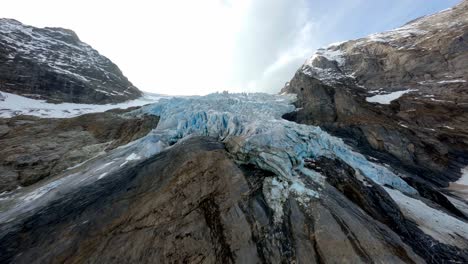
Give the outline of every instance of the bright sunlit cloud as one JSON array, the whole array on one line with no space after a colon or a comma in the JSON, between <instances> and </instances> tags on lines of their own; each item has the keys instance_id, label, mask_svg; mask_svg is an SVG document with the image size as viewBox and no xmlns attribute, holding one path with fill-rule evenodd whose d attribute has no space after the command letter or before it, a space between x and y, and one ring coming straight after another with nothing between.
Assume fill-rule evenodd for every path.
<instances>
[{"instance_id":1,"label":"bright sunlit cloud","mask_svg":"<svg viewBox=\"0 0 468 264\"><path fill-rule=\"evenodd\" d=\"M66 1L60 0L15 0L2 3L0 17L14 18L24 23L39 27L52 26L73 29L83 41L91 45L118 65L131 82L144 91L168 94L204 94L217 91L278 92L300 66L317 48L330 42L363 36L370 33L390 29L418 16L446 8L455 4L459 0L399 0L385 1L339 0L324 1L314 0L170 0L163 1L95 0Z\"/></svg>"}]
</instances>

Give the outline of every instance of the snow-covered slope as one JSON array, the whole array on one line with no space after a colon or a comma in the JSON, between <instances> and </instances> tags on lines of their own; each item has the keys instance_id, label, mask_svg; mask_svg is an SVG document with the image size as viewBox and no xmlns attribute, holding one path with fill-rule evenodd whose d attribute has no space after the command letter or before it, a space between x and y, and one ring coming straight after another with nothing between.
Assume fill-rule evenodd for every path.
<instances>
[{"instance_id":1,"label":"snow-covered slope","mask_svg":"<svg viewBox=\"0 0 468 264\"><path fill-rule=\"evenodd\" d=\"M409 86L425 89L452 84L458 84L466 82L468 78L464 61L468 58L466 52L467 42L466 37L468 25L468 17L465 13L468 9L468 1L462 1L459 5L412 21L399 28L384 32L373 34L363 38L330 44L329 46L319 49L311 58L306 61L300 70L308 75L319 79L328 84L352 83L371 91L383 88L397 90ZM438 67L439 63L448 63L444 68Z\"/></svg>"},{"instance_id":2,"label":"snow-covered slope","mask_svg":"<svg viewBox=\"0 0 468 264\"><path fill-rule=\"evenodd\" d=\"M101 104L106 103L115 103L138 98L142 93L129 82L116 65L100 54L89 45L80 41L78 37L73 31L60 28L37 28L25 25L15 20L9 19L0 19L0 91L4 91L34 98L38 98L62 102L87 103Z\"/></svg>"},{"instance_id":3,"label":"snow-covered slope","mask_svg":"<svg viewBox=\"0 0 468 264\"><path fill-rule=\"evenodd\" d=\"M157 102L159 99L167 97L159 95L144 93L142 97L136 99L114 104L88 104L66 103L60 103L56 104L47 102L44 100L33 99L10 93L0 92L0 117L8 118L20 115L28 115L46 118L69 118L89 113L102 112L112 109L124 109L136 106L141 106L152 103Z\"/></svg>"}]
</instances>

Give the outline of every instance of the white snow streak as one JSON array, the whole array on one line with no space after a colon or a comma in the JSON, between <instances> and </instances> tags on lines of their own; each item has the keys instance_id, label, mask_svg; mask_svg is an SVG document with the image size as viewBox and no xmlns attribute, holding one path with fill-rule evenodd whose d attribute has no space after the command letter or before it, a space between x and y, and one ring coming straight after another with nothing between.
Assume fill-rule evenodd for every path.
<instances>
[{"instance_id":1,"label":"white snow streak","mask_svg":"<svg viewBox=\"0 0 468 264\"><path fill-rule=\"evenodd\" d=\"M365 98L367 102L383 104L389 104L393 101L399 98L403 95L410 92L411 92L416 90L408 89L409 90L398 91L387 94L380 94Z\"/></svg>"},{"instance_id":2,"label":"white snow streak","mask_svg":"<svg viewBox=\"0 0 468 264\"><path fill-rule=\"evenodd\" d=\"M5 97L4 100L0 99L0 117L8 118L19 115L29 115L46 118L68 118L90 113L101 112L117 108L124 109L136 106L140 106L156 102L165 96L146 94L141 98L121 103L115 104L95 105L97 104L84 104L66 103L56 104L48 103L44 100L37 100L18 95L5 92L1 92L1 97Z\"/></svg>"}]
</instances>

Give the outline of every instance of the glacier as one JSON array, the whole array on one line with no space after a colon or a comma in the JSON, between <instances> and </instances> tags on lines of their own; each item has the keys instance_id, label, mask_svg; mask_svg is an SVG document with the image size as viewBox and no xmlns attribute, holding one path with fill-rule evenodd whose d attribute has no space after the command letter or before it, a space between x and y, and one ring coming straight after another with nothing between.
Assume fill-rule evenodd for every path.
<instances>
[{"instance_id":1,"label":"glacier","mask_svg":"<svg viewBox=\"0 0 468 264\"><path fill-rule=\"evenodd\" d=\"M256 165L285 179L292 179L301 173L305 175L318 176L304 167L304 159L325 156L331 158L339 158L355 169L378 184L390 186L408 194L413 194L417 192L397 175L384 166L371 162L362 155L354 151L340 139L330 135L318 127L299 124L283 119L284 114L295 111L293 104L295 95L245 94L216 93L201 97L177 97L169 99L162 99L156 103L144 107L139 111L160 116L160 123L143 141L150 140L169 146L189 136L207 136L214 137L232 146L230 150L242 162Z\"/></svg>"},{"instance_id":2,"label":"glacier","mask_svg":"<svg viewBox=\"0 0 468 264\"><path fill-rule=\"evenodd\" d=\"M9 212L3 213L0 218L3 222L19 212L25 212L44 205L58 195L107 178L124 167L140 162L193 136L208 136L213 137L225 143L227 149L240 164L251 164L277 175L275 179L265 180L263 188L266 200L275 213L275 220L282 221L282 205L290 194L296 195L299 202L319 198L321 187L324 183L324 176L315 171L307 169L304 165L304 159L315 159L322 156L340 159L364 176L378 184L395 189L407 195L416 195L417 191L410 186L395 173L383 165L369 160L364 156L354 151L340 139L330 135L318 127L299 124L283 119L283 115L296 110L292 103L296 100L295 95L245 94L216 93L204 96L162 98L158 101L135 110L132 114L150 114L159 116L160 120L156 128L147 135L126 145L122 146L70 170L58 180L45 181L40 188L33 189L23 188L11 196L1 195L0 203L14 199L13 205L9 204ZM313 181L315 186L306 185L301 181L304 176ZM106 173L104 176L102 167L106 167Z\"/></svg>"},{"instance_id":3,"label":"glacier","mask_svg":"<svg viewBox=\"0 0 468 264\"><path fill-rule=\"evenodd\" d=\"M226 144L228 151L234 155L239 162L253 165L273 173L279 178L264 182L263 192L268 203L275 213L275 221L281 221L283 213L282 206L291 192L296 194L298 201L319 198L320 187L323 183L324 177L316 172L305 168L304 159L313 159L323 156L330 158L339 158L371 180L383 186L389 186L409 195L417 194L416 190L411 187L397 175L384 166L369 161L362 155L354 151L340 139L330 135L318 127L299 124L285 120L282 115L296 110L292 103L295 99L295 95L243 94L216 93L201 97L177 97L169 99L162 99L156 103L143 107L140 111L147 114L152 114L160 116L160 123L150 134L141 140L143 145L152 142L157 142L159 151L191 136L207 136L214 137ZM304 183L300 179L300 175L309 177L319 186L313 190L304 187ZM151 153L140 152L140 156L147 156L154 155L154 150L144 148Z\"/></svg>"}]
</instances>

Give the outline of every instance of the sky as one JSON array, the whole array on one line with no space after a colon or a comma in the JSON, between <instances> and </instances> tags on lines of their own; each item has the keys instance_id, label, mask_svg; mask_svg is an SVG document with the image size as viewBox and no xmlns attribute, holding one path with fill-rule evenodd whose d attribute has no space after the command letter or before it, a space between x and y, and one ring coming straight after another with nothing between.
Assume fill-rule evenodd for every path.
<instances>
[{"instance_id":1,"label":"sky","mask_svg":"<svg viewBox=\"0 0 468 264\"><path fill-rule=\"evenodd\" d=\"M0 17L13 18L27 24L39 27L62 27L74 30L82 40L116 63L133 84L142 90L155 93L179 95L205 94L218 91L243 92L260 92L277 93L293 76L296 71L317 49L330 43L363 37L370 34L395 28L415 18L442 10L457 4L461 0L197 0L48 0L3 0Z\"/></svg>"}]
</instances>

